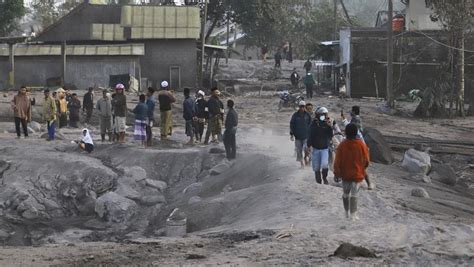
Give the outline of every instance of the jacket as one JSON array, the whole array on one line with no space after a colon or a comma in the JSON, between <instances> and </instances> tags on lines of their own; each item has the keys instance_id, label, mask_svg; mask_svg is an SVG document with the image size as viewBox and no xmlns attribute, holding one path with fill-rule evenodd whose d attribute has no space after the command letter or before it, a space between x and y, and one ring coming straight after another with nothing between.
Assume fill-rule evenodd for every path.
<instances>
[{"instance_id":1,"label":"jacket","mask_svg":"<svg viewBox=\"0 0 474 267\"><path fill-rule=\"evenodd\" d=\"M49 96L44 100L43 105L43 118L46 122L50 122L56 120L56 105L55 100L51 97Z\"/></svg>"},{"instance_id":2,"label":"jacket","mask_svg":"<svg viewBox=\"0 0 474 267\"><path fill-rule=\"evenodd\" d=\"M336 177L340 177L345 181L358 182L362 182L366 176L366 169L369 165L370 160L369 156L369 152L367 147L362 140L358 139L346 139L338 146L334 163L334 173Z\"/></svg>"},{"instance_id":3,"label":"jacket","mask_svg":"<svg viewBox=\"0 0 474 267\"><path fill-rule=\"evenodd\" d=\"M99 115L102 117L111 117L112 115L112 104L110 99L109 99L102 98L97 101L96 108L99 112Z\"/></svg>"},{"instance_id":4,"label":"jacket","mask_svg":"<svg viewBox=\"0 0 474 267\"><path fill-rule=\"evenodd\" d=\"M293 114L291 119L290 122L290 135L294 136L296 139L301 140L305 140L308 138L310 126L311 124L311 116L307 111L301 112L298 111Z\"/></svg>"},{"instance_id":5,"label":"jacket","mask_svg":"<svg viewBox=\"0 0 474 267\"><path fill-rule=\"evenodd\" d=\"M218 97L212 96L211 96L208 101L207 103L208 107L209 116L212 117L222 114L221 109L225 108L224 107L223 104Z\"/></svg>"},{"instance_id":6,"label":"jacket","mask_svg":"<svg viewBox=\"0 0 474 267\"><path fill-rule=\"evenodd\" d=\"M68 108L70 112L70 118L79 120L80 116L80 112L81 104L80 100L76 98L75 101L73 98L68 104Z\"/></svg>"},{"instance_id":7,"label":"jacket","mask_svg":"<svg viewBox=\"0 0 474 267\"><path fill-rule=\"evenodd\" d=\"M176 102L176 99L171 92L165 90L161 90L158 95L158 99L160 106L160 111L168 111L172 109L172 103Z\"/></svg>"},{"instance_id":8,"label":"jacket","mask_svg":"<svg viewBox=\"0 0 474 267\"><path fill-rule=\"evenodd\" d=\"M120 117L126 117L127 111L127 107L126 98L125 94L119 94L117 93L112 101L112 104L115 116Z\"/></svg>"},{"instance_id":9,"label":"jacket","mask_svg":"<svg viewBox=\"0 0 474 267\"><path fill-rule=\"evenodd\" d=\"M225 129L228 130L234 130L238 125L238 115L234 108L230 108L228 112L227 113L225 123Z\"/></svg>"},{"instance_id":10,"label":"jacket","mask_svg":"<svg viewBox=\"0 0 474 267\"><path fill-rule=\"evenodd\" d=\"M15 96L14 97L11 102L12 108L14 112L14 117L27 120L27 121L31 121L32 115L32 110L31 105L32 107L31 101L28 95L23 95L19 94Z\"/></svg>"},{"instance_id":11,"label":"jacket","mask_svg":"<svg viewBox=\"0 0 474 267\"><path fill-rule=\"evenodd\" d=\"M135 115L135 119L138 120L143 121L147 120L148 108L146 104L144 103L141 103L137 104L133 111L133 112Z\"/></svg>"},{"instance_id":12,"label":"jacket","mask_svg":"<svg viewBox=\"0 0 474 267\"><path fill-rule=\"evenodd\" d=\"M290 80L293 85L299 84L298 83L298 82L300 79L300 77L298 73L297 72L293 72L290 77Z\"/></svg>"},{"instance_id":13,"label":"jacket","mask_svg":"<svg viewBox=\"0 0 474 267\"><path fill-rule=\"evenodd\" d=\"M189 121L193 120L194 117L196 117L196 108L195 101L189 96L187 96L183 102L183 119L187 121Z\"/></svg>"},{"instance_id":14,"label":"jacket","mask_svg":"<svg viewBox=\"0 0 474 267\"><path fill-rule=\"evenodd\" d=\"M156 103L156 97L152 95L153 96L148 97L146 101L146 104L148 108L148 119L150 120L154 120L154 114Z\"/></svg>"},{"instance_id":15,"label":"jacket","mask_svg":"<svg viewBox=\"0 0 474 267\"><path fill-rule=\"evenodd\" d=\"M314 85L315 83L314 79L312 75L306 75L304 79L304 84L308 86L309 85Z\"/></svg>"},{"instance_id":16,"label":"jacket","mask_svg":"<svg viewBox=\"0 0 474 267\"><path fill-rule=\"evenodd\" d=\"M196 100L196 116L201 119L208 119L209 117L209 115L207 111L206 112L207 102L205 99L201 98L200 98Z\"/></svg>"},{"instance_id":17,"label":"jacket","mask_svg":"<svg viewBox=\"0 0 474 267\"><path fill-rule=\"evenodd\" d=\"M331 141L334 135L333 132L332 126L325 122L321 122L321 121L315 119L312 123L311 122L309 136L307 142L308 147L312 147L315 149L328 149L331 143Z\"/></svg>"},{"instance_id":18,"label":"jacket","mask_svg":"<svg viewBox=\"0 0 474 267\"><path fill-rule=\"evenodd\" d=\"M93 93L89 92L88 92L84 95L83 102L83 110L88 109L93 109L94 104L93 103Z\"/></svg>"}]
</instances>

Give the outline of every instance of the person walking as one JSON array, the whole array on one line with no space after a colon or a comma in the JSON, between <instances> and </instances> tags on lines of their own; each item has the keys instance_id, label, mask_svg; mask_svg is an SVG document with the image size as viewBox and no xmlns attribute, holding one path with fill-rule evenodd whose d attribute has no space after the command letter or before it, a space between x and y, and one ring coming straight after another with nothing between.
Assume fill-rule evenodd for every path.
<instances>
[{"instance_id":1,"label":"person walking","mask_svg":"<svg viewBox=\"0 0 474 267\"><path fill-rule=\"evenodd\" d=\"M147 146L152 146L152 141L153 136L152 129L155 123L154 114L156 103L157 101L155 96L154 95L155 89L151 87L149 87L147 91L147 93L146 98L147 96L146 104L148 108L148 123L146 126Z\"/></svg>"},{"instance_id":2,"label":"person walking","mask_svg":"<svg viewBox=\"0 0 474 267\"><path fill-rule=\"evenodd\" d=\"M84 112L86 113L86 117L85 122L87 124L89 123L93 113L94 105L94 99L93 88L89 86L88 91L84 96L83 99L83 114Z\"/></svg>"},{"instance_id":3,"label":"person walking","mask_svg":"<svg viewBox=\"0 0 474 267\"><path fill-rule=\"evenodd\" d=\"M189 144L194 144L194 121L196 118L196 105L194 99L191 98L190 93L190 89L188 88L184 88L184 96L185 98L183 102L183 118L185 121L185 129L186 137L187 135L190 139L188 143Z\"/></svg>"},{"instance_id":4,"label":"person walking","mask_svg":"<svg viewBox=\"0 0 474 267\"><path fill-rule=\"evenodd\" d=\"M280 50L279 50L275 53L274 58L275 62L275 66L273 67L277 68L281 68L281 64L282 56Z\"/></svg>"},{"instance_id":5,"label":"person walking","mask_svg":"<svg viewBox=\"0 0 474 267\"><path fill-rule=\"evenodd\" d=\"M226 152L227 159L231 160L236 158L236 135L238 123L238 115L234 108L234 104L235 104L233 100L228 100L227 103L228 111L226 116L225 125L225 129L223 139L224 144Z\"/></svg>"},{"instance_id":6,"label":"person walking","mask_svg":"<svg viewBox=\"0 0 474 267\"><path fill-rule=\"evenodd\" d=\"M146 102L146 95L142 93L139 97L139 102L134 109L133 112L135 114L134 133L134 140L137 141L141 141L142 146L146 148L146 127L148 119L147 117L148 115L148 107L145 102Z\"/></svg>"},{"instance_id":7,"label":"person walking","mask_svg":"<svg viewBox=\"0 0 474 267\"><path fill-rule=\"evenodd\" d=\"M218 139L222 134L222 123L224 111L224 107L223 104L219 98L220 94L219 90L215 87L211 89L212 95L208 101L209 123L208 125L211 137L211 143L219 143ZM207 135L206 138L207 140Z\"/></svg>"},{"instance_id":8,"label":"person walking","mask_svg":"<svg viewBox=\"0 0 474 267\"><path fill-rule=\"evenodd\" d=\"M315 81L313 77L312 73L308 72L305 77L304 79L304 83L306 88L306 94L308 99L314 98L313 97L313 93L314 89Z\"/></svg>"},{"instance_id":9,"label":"person walking","mask_svg":"<svg viewBox=\"0 0 474 267\"><path fill-rule=\"evenodd\" d=\"M70 127L74 128L78 128L78 123L80 119L80 115L81 103L79 99L78 98L76 93L74 93L71 95L71 99L69 103L68 102L69 118L69 123Z\"/></svg>"},{"instance_id":10,"label":"person walking","mask_svg":"<svg viewBox=\"0 0 474 267\"><path fill-rule=\"evenodd\" d=\"M312 67L312 63L309 58L308 59L305 63L304 65L304 69L305 69L307 73L311 71Z\"/></svg>"},{"instance_id":11,"label":"person walking","mask_svg":"<svg viewBox=\"0 0 474 267\"><path fill-rule=\"evenodd\" d=\"M308 149L312 148L312 166L315 173L316 182L320 184L324 181L324 184L328 184L327 178L329 169L329 147L331 143L333 136L333 131L330 119L328 115L328 110L324 107L320 107L316 112L316 117L311 124L307 144Z\"/></svg>"},{"instance_id":12,"label":"person walking","mask_svg":"<svg viewBox=\"0 0 474 267\"><path fill-rule=\"evenodd\" d=\"M360 107L358 106L353 106L350 113L351 119L349 122L345 117L343 112L341 112L341 116L344 127L345 126L349 125L347 124L352 124L356 125L358 129L357 134L357 138L361 140L365 143L365 141L363 135L363 127L362 120L360 116ZM372 190L376 189L374 184L371 180L369 175L367 172L365 179L366 182L368 187L368 190Z\"/></svg>"},{"instance_id":13,"label":"person walking","mask_svg":"<svg viewBox=\"0 0 474 267\"><path fill-rule=\"evenodd\" d=\"M176 102L176 98L175 97L170 90L169 85L167 81L163 81L161 84L161 90L158 95L158 99L160 107L161 125L161 140L167 140L167 137L172 135L173 120L172 119L172 104Z\"/></svg>"},{"instance_id":14,"label":"person walking","mask_svg":"<svg viewBox=\"0 0 474 267\"><path fill-rule=\"evenodd\" d=\"M300 101L298 111L293 114L290 121L290 139L295 142L296 160L301 163L301 168L305 168L305 162L303 157L303 153L306 149L309 130L311 123L311 116L306 110L306 104L304 101Z\"/></svg>"},{"instance_id":15,"label":"person walking","mask_svg":"<svg viewBox=\"0 0 474 267\"><path fill-rule=\"evenodd\" d=\"M58 113L58 117L59 123L58 128L62 128L67 126L68 118L68 102L66 92L64 89L60 88L57 90L57 94L59 106L57 111Z\"/></svg>"},{"instance_id":16,"label":"person walking","mask_svg":"<svg viewBox=\"0 0 474 267\"><path fill-rule=\"evenodd\" d=\"M44 92L43 113L43 118L44 120L47 124L48 136L47 141L51 141L55 139L55 131L56 109L56 104L54 100L50 95L50 90L45 88Z\"/></svg>"},{"instance_id":17,"label":"person walking","mask_svg":"<svg viewBox=\"0 0 474 267\"><path fill-rule=\"evenodd\" d=\"M116 130L118 133L118 140L120 143L124 143L125 141L126 119L127 109L127 103L126 96L124 93L125 86L122 84L117 84L116 87L116 94L112 101L113 110L115 115L115 124Z\"/></svg>"},{"instance_id":18,"label":"person walking","mask_svg":"<svg viewBox=\"0 0 474 267\"><path fill-rule=\"evenodd\" d=\"M369 165L370 160L369 155L368 148L362 140L357 138L357 133L358 129L356 125L351 123L347 125L345 130L347 138L338 146L334 166L334 176L342 179L343 191L343 202L346 218L354 220L360 220L357 213L358 199L358 193L360 186L360 184L366 176L366 170Z\"/></svg>"},{"instance_id":19,"label":"person walking","mask_svg":"<svg viewBox=\"0 0 474 267\"><path fill-rule=\"evenodd\" d=\"M209 116L207 110L207 102L205 99L205 93L201 90L199 90L197 94L196 107L195 133L196 141L202 142L202 137L203 135L206 122Z\"/></svg>"},{"instance_id":20,"label":"person walking","mask_svg":"<svg viewBox=\"0 0 474 267\"><path fill-rule=\"evenodd\" d=\"M298 85L300 80L300 75L298 73L296 68L294 68L292 73L290 77L290 81L292 85L293 89L298 89Z\"/></svg>"},{"instance_id":21,"label":"person walking","mask_svg":"<svg viewBox=\"0 0 474 267\"><path fill-rule=\"evenodd\" d=\"M96 104L96 108L98 113L99 119L101 139L102 142L104 142L107 133L109 142L112 141L112 104L111 100L110 95L107 90L103 90L102 94L102 98L99 99Z\"/></svg>"},{"instance_id":22,"label":"person walking","mask_svg":"<svg viewBox=\"0 0 474 267\"><path fill-rule=\"evenodd\" d=\"M17 138L21 138L21 132L20 125L21 125L25 138L29 137L28 136L28 130L27 123L31 122L32 116L32 106L31 101L27 93L27 89L25 86L21 86L18 92L11 101L11 106L13 110L14 115L14 119Z\"/></svg>"}]
</instances>

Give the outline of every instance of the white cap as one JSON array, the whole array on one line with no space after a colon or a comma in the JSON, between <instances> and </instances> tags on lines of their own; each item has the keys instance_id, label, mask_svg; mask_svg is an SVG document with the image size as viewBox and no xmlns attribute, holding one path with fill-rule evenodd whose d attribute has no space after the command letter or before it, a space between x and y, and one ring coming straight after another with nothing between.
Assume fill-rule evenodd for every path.
<instances>
[{"instance_id":1,"label":"white cap","mask_svg":"<svg viewBox=\"0 0 474 267\"><path fill-rule=\"evenodd\" d=\"M198 92L198 96L199 95L205 96L205 93L201 90L199 90Z\"/></svg>"},{"instance_id":2,"label":"white cap","mask_svg":"<svg viewBox=\"0 0 474 267\"><path fill-rule=\"evenodd\" d=\"M122 90L126 87L122 84L120 83L116 85L116 90L122 89L120 90Z\"/></svg>"},{"instance_id":3,"label":"white cap","mask_svg":"<svg viewBox=\"0 0 474 267\"><path fill-rule=\"evenodd\" d=\"M324 114L328 113L328 109L324 107L320 107L317 111L318 114Z\"/></svg>"},{"instance_id":4,"label":"white cap","mask_svg":"<svg viewBox=\"0 0 474 267\"><path fill-rule=\"evenodd\" d=\"M167 88L169 85L167 81L162 81L161 84L162 89L163 88Z\"/></svg>"},{"instance_id":5,"label":"white cap","mask_svg":"<svg viewBox=\"0 0 474 267\"><path fill-rule=\"evenodd\" d=\"M299 106L305 106L306 105L305 101L300 101L299 104Z\"/></svg>"}]
</instances>

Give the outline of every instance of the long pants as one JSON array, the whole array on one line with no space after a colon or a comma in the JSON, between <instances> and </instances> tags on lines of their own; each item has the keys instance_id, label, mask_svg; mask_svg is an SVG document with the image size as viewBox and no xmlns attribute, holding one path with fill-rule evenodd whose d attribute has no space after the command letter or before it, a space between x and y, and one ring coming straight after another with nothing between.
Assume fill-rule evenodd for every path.
<instances>
[{"instance_id":1,"label":"long pants","mask_svg":"<svg viewBox=\"0 0 474 267\"><path fill-rule=\"evenodd\" d=\"M164 137L171 135L172 131L172 114L171 110L167 111L162 111L160 112L161 118L161 136Z\"/></svg>"},{"instance_id":2,"label":"long pants","mask_svg":"<svg viewBox=\"0 0 474 267\"><path fill-rule=\"evenodd\" d=\"M211 134L211 132L209 124L208 125L208 126L206 130L205 138L205 142L203 143L207 144L209 141Z\"/></svg>"},{"instance_id":3,"label":"long pants","mask_svg":"<svg viewBox=\"0 0 474 267\"><path fill-rule=\"evenodd\" d=\"M92 116L93 111L93 107L88 107L84 110L86 110L86 116L85 123L89 123Z\"/></svg>"},{"instance_id":4,"label":"long pants","mask_svg":"<svg viewBox=\"0 0 474 267\"><path fill-rule=\"evenodd\" d=\"M54 140L55 138L55 121L49 121L47 124L48 135L48 139L50 140Z\"/></svg>"},{"instance_id":5,"label":"long pants","mask_svg":"<svg viewBox=\"0 0 474 267\"><path fill-rule=\"evenodd\" d=\"M28 136L27 122L26 119L22 119L18 117L15 117L15 125L17 136L19 137L21 136L20 125L21 124L25 138L26 137Z\"/></svg>"},{"instance_id":6,"label":"long pants","mask_svg":"<svg viewBox=\"0 0 474 267\"><path fill-rule=\"evenodd\" d=\"M58 127L60 128L68 126L67 125L67 113L60 113L59 116L59 123Z\"/></svg>"},{"instance_id":7,"label":"long pants","mask_svg":"<svg viewBox=\"0 0 474 267\"><path fill-rule=\"evenodd\" d=\"M329 165L329 149L313 149L312 156L312 165L313 169L315 172L319 172L322 169L328 169Z\"/></svg>"},{"instance_id":8,"label":"long pants","mask_svg":"<svg viewBox=\"0 0 474 267\"><path fill-rule=\"evenodd\" d=\"M204 133L204 130L205 122L201 122L197 121L195 123L195 136L196 140L202 141L202 137Z\"/></svg>"},{"instance_id":9,"label":"long pants","mask_svg":"<svg viewBox=\"0 0 474 267\"><path fill-rule=\"evenodd\" d=\"M146 138L147 145L152 145L152 139L153 137L152 128L154 124L154 120L150 120L148 124L146 126L146 134L147 140Z\"/></svg>"},{"instance_id":10,"label":"long pants","mask_svg":"<svg viewBox=\"0 0 474 267\"><path fill-rule=\"evenodd\" d=\"M79 117L78 119L78 117L74 117L70 116L69 123L70 127L74 128L78 128Z\"/></svg>"},{"instance_id":11,"label":"long pants","mask_svg":"<svg viewBox=\"0 0 474 267\"><path fill-rule=\"evenodd\" d=\"M306 85L306 91L307 97L308 99L313 98L313 86L312 84L310 85Z\"/></svg>"},{"instance_id":12,"label":"long pants","mask_svg":"<svg viewBox=\"0 0 474 267\"><path fill-rule=\"evenodd\" d=\"M226 155L228 159L235 159L236 157L236 134L231 130L225 130L223 140L226 152Z\"/></svg>"},{"instance_id":13,"label":"long pants","mask_svg":"<svg viewBox=\"0 0 474 267\"><path fill-rule=\"evenodd\" d=\"M110 116L99 116L100 131L101 135L110 134L112 131L112 117Z\"/></svg>"},{"instance_id":14,"label":"long pants","mask_svg":"<svg viewBox=\"0 0 474 267\"><path fill-rule=\"evenodd\" d=\"M306 140L295 139L295 145L296 155L297 159L295 159L299 162L303 160L303 153L306 147L307 140L305 139Z\"/></svg>"}]
</instances>

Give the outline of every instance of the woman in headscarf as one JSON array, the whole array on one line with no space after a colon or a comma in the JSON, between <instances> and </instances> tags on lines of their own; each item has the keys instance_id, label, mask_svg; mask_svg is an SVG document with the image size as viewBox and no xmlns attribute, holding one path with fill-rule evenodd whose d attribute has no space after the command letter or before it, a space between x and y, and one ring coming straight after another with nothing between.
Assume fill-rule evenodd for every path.
<instances>
[{"instance_id":1,"label":"woman in headscarf","mask_svg":"<svg viewBox=\"0 0 474 267\"><path fill-rule=\"evenodd\" d=\"M83 150L89 153L90 153L94 150L94 146L93 141L90 134L89 130L86 128L85 127L82 131L83 136L80 142L79 143L79 147Z\"/></svg>"}]
</instances>

